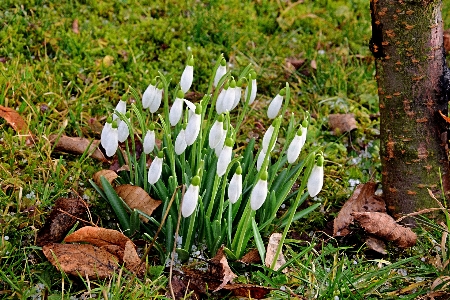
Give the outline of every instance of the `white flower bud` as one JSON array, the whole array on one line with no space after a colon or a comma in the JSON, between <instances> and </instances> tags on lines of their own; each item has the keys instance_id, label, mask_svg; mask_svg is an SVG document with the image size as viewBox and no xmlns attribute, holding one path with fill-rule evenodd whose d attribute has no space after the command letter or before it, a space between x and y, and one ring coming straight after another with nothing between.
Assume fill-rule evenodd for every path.
<instances>
[{"instance_id":1,"label":"white flower bud","mask_svg":"<svg viewBox=\"0 0 450 300\"><path fill-rule=\"evenodd\" d=\"M250 203L252 210L257 210L262 206L266 199L268 191L268 187L267 178L265 180L260 178L254 187L251 193Z\"/></svg>"},{"instance_id":2,"label":"white flower bud","mask_svg":"<svg viewBox=\"0 0 450 300\"><path fill-rule=\"evenodd\" d=\"M323 182L324 172L323 165L319 167L316 163L313 168L307 182L307 188L308 192L311 197L315 197L321 190L323 186Z\"/></svg>"},{"instance_id":3,"label":"white flower bud","mask_svg":"<svg viewBox=\"0 0 450 300\"><path fill-rule=\"evenodd\" d=\"M154 184L158 181L161 176L162 171L163 159L157 156L156 156L152 162L149 169L148 174L148 181L150 184Z\"/></svg>"},{"instance_id":4,"label":"white flower bud","mask_svg":"<svg viewBox=\"0 0 450 300\"><path fill-rule=\"evenodd\" d=\"M182 116L183 108L183 99L177 97L174 102L170 110L169 115L169 119L171 126L175 126L180 120Z\"/></svg>"},{"instance_id":5,"label":"white flower bud","mask_svg":"<svg viewBox=\"0 0 450 300\"><path fill-rule=\"evenodd\" d=\"M150 107L151 102L153 102L155 96L156 88L154 85L150 84L144 92L142 99L142 105L144 109Z\"/></svg>"},{"instance_id":6,"label":"white flower bud","mask_svg":"<svg viewBox=\"0 0 450 300\"><path fill-rule=\"evenodd\" d=\"M226 132L223 128L223 122L221 122L218 120L216 120L212 127L211 127L209 135L209 144L210 148L215 148L219 143L223 136Z\"/></svg>"},{"instance_id":7,"label":"white flower bud","mask_svg":"<svg viewBox=\"0 0 450 300\"><path fill-rule=\"evenodd\" d=\"M193 66L191 65L187 65L184 70L182 74L180 82L180 86L181 90L185 93L189 90L192 84L193 80Z\"/></svg>"},{"instance_id":8,"label":"white flower bud","mask_svg":"<svg viewBox=\"0 0 450 300\"><path fill-rule=\"evenodd\" d=\"M118 147L118 129L116 128L111 127L108 131L106 135L104 141L102 138L102 145L104 148L107 156L109 157L113 156L116 152Z\"/></svg>"},{"instance_id":9,"label":"white flower bud","mask_svg":"<svg viewBox=\"0 0 450 300\"><path fill-rule=\"evenodd\" d=\"M227 71L226 69L226 65L220 65L217 70L215 75L214 82L214 87L218 87L217 86L221 78L225 75Z\"/></svg>"},{"instance_id":10,"label":"white flower bud","mask_svg":"<svg viewBox=\"0 0 450 300\"><path fill-rule=\"evenodd\" d=\"M218 176L220 177L224 175L231 161L232 155L232 147L225 145L220 153L217 163L217 169L216 171Z\"/></svg>"},{"instance_id":11,"label":"white flower bud","mask_svg":"<svg viewBox=\"0 0 450 300\"><path fill-rule=\"evenodd\" d=\"M237 173L235 173L230 181L228 189L228 196L229 200L233 205L237 201L242 193L242 175Z\"/></svg>"},{"instance_id":12,"label":"white flower bud","mask_svg":"<svg viewBox=\"0 0 450 300\"><path fill-rule=\"evenodd\" d=\"M200 177L199 179L197 175L192 179L191 183L183 197L181 208L182 214L183 217L186 218L192 215L192 214L195 210L197 205L199 195L199 191Z\"/></svg>"},{"instance_id":13,"label":"white flower bud","mask_svg":"<svg viewBox=\"0 0 450 300\"><path fill-rule=\"evenodd\" d=\"M225 107L224 102L225 96L228 90L228 86L227 88L224 87L219 94L216 103L216 112L219 114L221 114L225 112Z\"/></svg>"},{"instance_id":14,"label":"white flower bud","mask_svg":"<svg viewBox=\"0 0 450 300\"><path fill-rule=\"evenodd\" d=\"M280 94L277 94L274 99L273 99L269 105L268 109L267 114L270 119L274 119L278 114L281 107L282 106L283 98Z\"/></svg>"},{"instance_id":15,"label":"white flower bud","mask_svg":"<svg viewBox=\"0 0 450 300\"><path fill-rule=\"evenodd\" d=\"M299 156L301 150L304 145L304 134L300 135L296 134L290 144L287 151L287 162L291 164L295 162Z\"/></svg>"},{"instance_id":16,"label":"white flower bud","mask_svg":"<svg viewBox=\"0 0 450 300\"><path fill-rule=\"evenodd\" d=\"M123 142L128 138L129 134L129 130L128 126L125 121L120 121L119 125L117 131L118 129L118 141L122 143Z\"/></svg>"},{"instance_id":17,"label":"white flower bud","mask_svg":"<svg viewBox=\"0 0 450 300\"><path fill-rule=\"evenodd\" d=\"M126 113L126 102L122 100L120 100L117 105L115 109L118 112L124 114ZM116 120L118 117L118 115L114 114L113 115L113 120Z\"/></svg>"},{"instance_id":18,"label":"white flower bud","mask_svg":"<svg viewBox=\"0 0 450 300\"><path fill-rule=\"evenodd\" d=\"M194 113L189 119L185 132L185 140L187 145L189 146L193 144L197 138L200 130L201 120L201 115L199 114Z\"/></svg>"},{"instance_id":19,"label":"white flower bud","mask_svg":"<svg viewBox=\"0 0 450 300\"><path fill-rule=\"evenodd\" d=\"M266 154L264 150L261 150L258 156L257 161L257 167L256 165L257 171L260 171L262 165L264 161Z\"/></svg>"},{"instance_id":20,"label":"white flower bud","mask_svg":"<svg viewBox=\"0 0 450 300\"><path fill-rule=\"evenodd\" d=\"M216 147L214 148L216 156L219 157L222 150L224 146L225 141L227 133L227 132L225 129L221 139L220 140Z\"/></svg>"},{"instance_id":21,"label":"white flower bud","mask_svg":"<svg viewBox=\"0 0 450 300\"><path fill-rule=\"evenodd\" d=\"M270 126L266 132L265 133L263 137L262 145L263 147L263 151L267 153L268 152L270 152L274 149L276 142L276 138L271 150L269 151L268 150L268 149L270 142L272 136L274 131L274 128L271 124Z\"/></svg>"},{"instance_id":22,"label":"white flower bud","mask_svg":"<svg viewBox=\"0 0 450 300\"><path fill-rule=\"evenodd\" d=\"M155 113L159 108L161 104L162 98L163 89L158 87L156 87L154 93L154 97L149 106L149 109L151 113Z\"/></svg>"},{"instance_id":23,"label":"white flower bud","mask_svg":"<svg viewBox=\"0 0 450 300\"><path fill-rule=\"evenodd\" d=\"M155 144L155 132L152 130L148 130L144 138L143 145L143 150L145 154L148 154L153 151Z\"/></svg>"},{"instance_id":24,"label":"white flower bud","mask_svg":"<svg viewBox=\"0 0 450 300\"><path fill-rule=\"evenodd\" d=\"M179 133L175 141L175 152L177 155L181 155L185 150L187 147L187 145L185 139L185 131L183 128Z\"/></svg>"}]
</instances>

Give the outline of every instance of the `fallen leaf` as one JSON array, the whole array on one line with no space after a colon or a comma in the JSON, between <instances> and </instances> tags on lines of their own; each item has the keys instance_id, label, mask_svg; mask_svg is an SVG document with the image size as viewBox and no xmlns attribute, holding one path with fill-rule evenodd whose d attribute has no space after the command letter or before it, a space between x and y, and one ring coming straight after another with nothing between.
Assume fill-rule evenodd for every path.
<instances>
[{"instance_id":1,"label":"fallen leaf","mask_svg":"<svg viewBox=\"0 0 450 300\"><path fill-rule=\"evenodd\" d=\"M45 224L39 231L37 235L36 244L39 246L62 241L64 237L78 220L76 219L86 219L88 209L87 204L79 198L58 198L56 201L49 215L46 219Z\"/></svg>"},{"instance_id":2,"label":"fallen leaf","mask_svg":"<svg viewBox=\"0 0 450 300\"><path fill-rule=\"evenodd\" d=\"M103 154L98 148L100 141L98 140L91 141L85 138L74 137L70 137L63 135L60 136L56 135L50 135L49 139L52 144L54 144L54 149L58 151L79 155L84 154L87 149L89 156L93 158L102 162L106 162L108 161Z\"/></svg>"},{"instance_id":3,"label":"fallen leaf","mask_svg":"<svg viewBox=\"0 0 450 300\"><path fill-rule=\"evenodd\" d=\"M277 290L276 289L267 287L248 284L229 284L223 287L224 290L227 290L232 292L233 296L240 297L245 297L248 299L254 298L255 299L262 299L266 297L268 293L269 293L273 290Z\"/></svg>"},{"instance_id":4,"label":"fallen leaf","mask_svg":"<svg viewBox=\"0 0 450 300\"><path fill-rule=\"evenodd\" d=\"M86 244L50 244L43 246L43 253L51 263L53 265L61 271L76 276L102 279L111 276L118 267L118 258L103 249Z\"/></svg>"},{"instance_id":5,"label":"fallen leaf","mask_svg":"<svg viewBox=\"0 0 450 300\"><path fill-rule=\"evenodd\" d=\"M261 262L261 258L257 249L252 249L247 253L239 260L238 261L245 264L253 264Z\"/></svg>"},{"instance_id":6,"label":"fallen leaf","mask_svg":"<svg viewBox=\"0 0 450 300\"><path fill-rule=\"evenodd\" d=\"M335 134L337 134L345 132L349 132L355 129L357 129L357 124L353 114L330 114L329 117L329 123L331 128Z\"/></svg>"},{"instance_id":7,"label":"fallen leaf","mask_svg":"<svg viewBox=\"0 0 450 300\"><path fill-rule=\"evenodd\" d=\"M135 246L131 241L128 241L125 245L125 249L123 255L123 261L127 269L140 276L144 275L145 271L145 267L140 267L141 263L141 261L136 251Z\"/></svg>"},{"instance_id":8,"label":"fallen leaf","mask_svg":"<svg viewBox=\"0 0 450 300\"><path fill-rule=\"evenodd\" d=\"M114 58L113 56L107 55L102 59L102 62L103 66L108 67L109 67L113 64Z\"/></svg>"},{"instance_id":9,"label":"fallen leaf","mask_svg":"<svg viewBox=\"0 0 450 300\"><path fill-rule=\"evenodd\" d=\"M100 170L93 175L93 179L96 184L100 187L102 187L102 185L100 179L101 176L104 176L107 181L112 185L113 185L114 180L118 177L117 173L111 170Z\"/></svg>"},{"instance_id":10,"label":"fallen leaf","mask_svg":"<svg viewBox=\"0 0 450 300\"><path fill-rule=\"evenodd\" d=\"M381 240L372 236L370 236L366 238L366 244L368 248L373 250L381 254L385 255L387 254L386 247L385 243Z\"/></svg>"},{"instance_id":11,"label":"fallen leaf","mask_svg":"<svg viewBox=\"0 0 450 300\"><path fill-rule=\"evenodd\" d=\"M312 69L316 70L317 68L317 64L315 60L311 60L310 65Z\"/></svg>"},{"instance_id":12,"label":"fallen leaf","mask_svg":"<svg viewBox=\"0 0 450 300\"><path fill-rule=\"evenodd\" d=\"M388 241L391 241L401 248L406 248L411 247L415 245L417 240L417 235L409 228L402 226L395 222L393 218L385 213L375 212L354 212L352 214L355 219L361 226L365 231L378 237Z\"/></svg>"},{"instance_id":13,"label":"fallen leaf","mask_svg":"<svg viewBox=\"0 0 450 300\"><path fill-rule=\"evenodd\" d=\"M270 268L271 268L279 243L281 239L282 235L281 233L273 233L269 238L268 246L267 247L265 261L265 265ZM286 263L283 253L280 252L280 253L274 267L275 272L277 270ZM282 270L283 274L287 272L287 269L286 268Z\"/></svg>"},{"instance_id":14,"label":"fallen leaf","mask_svg":"<svg viewBox=\"0 0 450 300\"><path fill-rule=\"evenodd\" d=\"M86 226L69 235L63 240L66 242L87 242L93 245L100 247L108 245L117 245L125 250L126 243L131 241L128 237L116 230L90 226Z\"/></svg>"},{"instance_id":15,"label":"fallen leaf","mask_svg":"<svg viewBox=\"0 0 450 300\"><path fill-rule=\"evenodd\" d=\"M79 30L79 26L78 19L74 19L73 23L72 24L72 30L75 34L79 34L80 33Z\"/></svg>"},{"instance_id":16,"label":"fallen leaf","mask_svg":"<svg viewBox=\"0 0 450 300\"><path fill-rule=\"evenodd\" d=\"M228 282L232 282L238 275L234 274L229 266L227 259L224 253L223 246L217 251L217 254L210 260L209 269L210 274L214 276L214 275L218 277L219 281L221 280L221 284L213 291L216 292L224 287Z\"/></svg>"},{"instance_id":17,"label":"fallen leaf","mask_svg":"<svg viewBox=\"0 0 450 300\"><path fill-rule=\"evenodd\" d=\"M433 283L431 287L431 290L435 290L437 288L440 290L446 290L448 291L449 286L450 288L450 276L441 276L437 278L436 278Z\"/></svg>"},{"instance_id":18,"label":"fallen leaf","mask_svg":"<svg viewBox=\"0 0 450 300\"><path fill-rule=\"evenodd\" d=\"M348 226L353 223L353 219L352 212L386 212L386 207L384 202L382 198L374 195L377 187L377 184L373 182L369 182L367 183L358 185L354 191L352 195L346 202L341 209L338 215L334 221L333 236L344 236L350 233Z\"/></svg>"},{"instance_id":19,"label":"fallen leaf","mask_svg":"<svg viewBox=\"0 0 450 300\"><path fill-rule=\"evenodd\" d=\"M450 123L450 117L445 116L439 109L440 116L441 115L447 123Z\"/></svg>"},{"instance_id":20,"label":"fallen leaf","mask_svg":"<svg viewBox=\"0 0 450 300\"><path fill-rule=\"evenodd\" d=\"M115 190L117 193L131 209L137 209L141 211L150 216L151 216L153 212L162 202L158 200L153 199L145 190L138 186L126 184L127 185L121 185L115 188ZM140 215L141 220L146 221L147 223L148 219Z\"/></svg>"},{"instance_id":21,"label":"fallen leaf","mask_svg":"<svg viewBox=\"0 0 450 300\"><path fill-rule=\"evenodd\" d=\"M27 124L20 114L15 110L11 108L0 105L0 117L4 119L14 130L20 134L27 134L28 132L28 126Z\"/></svg>"}]
</instances>

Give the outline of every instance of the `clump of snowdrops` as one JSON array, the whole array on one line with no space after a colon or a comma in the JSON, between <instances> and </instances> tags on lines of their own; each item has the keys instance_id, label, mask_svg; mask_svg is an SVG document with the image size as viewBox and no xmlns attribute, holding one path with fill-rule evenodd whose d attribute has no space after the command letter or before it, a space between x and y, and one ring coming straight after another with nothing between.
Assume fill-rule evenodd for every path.
<instances>
[{"instance_id":1,"label":"clump of snowdrops","mask_svg":"<svg viewBox=\"0 0 450 300\"><path fill-rule=\"evenodd\" d=\"M108 156L118 155L120 163L127 166L126 171L119 172L118 184L131 184L139 186L153 197L162 201L162 205L150 216L136 210L131 211L125 203L113 205L123 231L129 235L141 233L150 239L159 227L161 232L157 245L162 255L169 255L175 242L180 257L188 257L194 246L197 250L204 244L210 255L214 255L220 246L224 245L228 256L237 260L245 254L253 239L263 261L265 256L264 238L274 231L284 231L274 261L280 253L288 231L293 221L302 217L318 207L319 202L297 213L298 208L308 196L315 197L321 190L323 183L323 155L314 151L302 155L301 151L305 143L310 118L307 112L300 116L290 115L289 120L283 121L290 98L290 89L287 83L271 101L267 109L268 127L261 141L250 140L247 145L236 147L236 140L241 131L241 126L257 96L257 75L249 64L237 77L227 70L225 60L221 54L212 70L208 91L199 103L193 103L183 98L192 85L194 74L194 58L190 58L176 86L171 85L172 79L160 73L152 81L141 97L137 91L130 87L130 94L136 99L143 100L129 105L126 94L119 102L104 126L101 137L101 143ZM119 198L106 180L102 180L103 189L110 192L103 194L112 204ZM136 153L135 135L143 144L143 153L138 157ZM286 143L278 145L276 140L280 134L284 135ZM118 149L119 142L125 142L125 156ZM140 217L148 218L149 222L141 223ZM292 189L298 180L301 185L296 189ZM283 214L278 212L280 207L285 207ZM151 165L146 163L151 157ZM161 141L159 148L157 140Z\"/></svg>"}]
</instances>

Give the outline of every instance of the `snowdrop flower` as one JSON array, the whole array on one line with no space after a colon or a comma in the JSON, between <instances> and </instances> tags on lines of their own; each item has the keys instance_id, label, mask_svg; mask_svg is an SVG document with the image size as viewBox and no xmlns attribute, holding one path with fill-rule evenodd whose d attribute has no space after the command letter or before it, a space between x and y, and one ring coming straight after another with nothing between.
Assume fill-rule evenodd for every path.
<instances>
[{"instance_id":1,"label":"snowdrop flower","mask_svg":"<svg viewBox=\"0 0 450 300\"><path fill-rule=\"evenodd\" d=\"M236 95L236 81L233 79L232 79L227 90L223 97L222 104L222 110L224 110L218 113L223 113L231 110L234 104Z\"/></svg>"},{"instance_id":2,"label":"snowdrop flower","mask_svg":"<svg viewBox=\"0 0 450 300\"><path fill-rule=\"evenodd\" d=\"M185 129L182 129L177 136L176 140L175 141L175 152L177 155L181 155L185 150L187 148L187 144L185 138Z\"/></svg>"},{"instance_id":3,"label":"snowdrop flower","mask_svg":"<svg viewBox=\"0 0 450 300\"><path fill-rule=\"evenodd\" d=\"M251 86L251 92L249 96L249 105L253 103L256 97L257 87L256 78L256 74L253 70L249 75L249 78ZM247 96L249 88L249 85L247 85L244 95L244 101L247 101Z\"/></svg>"},{"instance_id":4,"label":"snowdrop flower","mask_svg":"<svg viewBox=\"0 0 450 300\"><path fill-rule=\"evenodd\" d=\"M201 122L201 118L202 108L200 104L197 104L196 107L195 112L189 119L185 132L185 140L187 145L189 146L193 144L197 138L200 130Z\"/></svg>"},{"instance_id":5,"label":"snowdrop flower","mask_svg":"<svg viewBox=\"0 0 450 300\"><path fill-rule=\"evenodd\" d=\"M154 78L145 91L144 91L142 99L142 105L144 109L149 108L151 103L154 99L156 94L156 78Z\"/></svg>"},{"instance_id":6,"label":"snowdrop flower","mask_svg":"<svg viewBox=\"0 0 450 300\"><path fill-rule=\"evenodd\" d=\"M148 173L148 181L150 184L154 184L160 179L162 171L163 159L163 153L161 150L156 157L155 157L150 166Z\"/></svg>"},{"instance_id":7,"label":"snowdrop flower","mask_svg":"<svg viewBox=\"0 0 450 300\"><path fill-rule=\"evenodd\" d=\"M153 151L155 144L155 139L154 124L152 124L151 123L150 128L146 133L143 142L143 150L145 154L148 154Z\"/></svg>"},{"instance_id":8,"label":"snowdrop flower","mask_svg":"<svg viewBox=\"0 0 450 300\"><path fill-rule=\"evenodd\" d=\"M225 112L225 107L224 100L225 102L225 97L229 88L229 82L225 83L223 88L219 94L216 103L216 112L219 114L221 114Z\"/></svg>"},{"instance_id":9,"label":"snowdrop flower","mask_svg":"<svg viewBox=\"0 0 450 300\"><path fill-rule=\"evenodd\" d=\"M323 167L324 159L322 155L320 155L317 160L314 166L308 179L307 186L308 193L309 193L311 197L315 197L321 190L323 186L323 182L324 172Z\"/></svg>"},{"instance_id":10,"label":"snowdrop flower","mask_svg":"<svg viewBox=\"0 0 450 300\"><path fill-rule=\"evenodd\" d=\"M291 164L295 162L299 156L300 153L303 146L304 146L305 140L304 138L305 134L303 134L303 127L299 128L295 136L291 142L288 148L287 153L287 162Z\"/></svg>"},{"instance_id":11,"label":"snowdrop flower","mask_svg":"<svg viewBox=\"0 0 450 300\"><path fill-rule=\"evenodd\" d=\"M129 134L129 130L128 126L126 122L121 120L118 126L118 141L122 143L128 138ZM130 118L130 114L128 111L125 115L129 122Z\"/></svg>"},{"instance_id":12,"label":"snowdrop flower","mask_svg":"<svg viewBox=\"0 0 450 300\"><path fill-rule=\"evenodd\" d=\"M115 111L120 112L118 113L125 114L126 112L126 101L122 99L121 99L116 106ZM114 113L113 116L113 121L119 118L119 116Z\"/></svg>"},{"instance_id":13,"label":"snowdrop flower","mask_svg":"<svg viewBox=\"0 0 450 300\"><path fill-rule=\"evenodd\" d=\"M112 121L113 121L111 116L110 115L107 119L105 124L102 130L101 135L101 144L105 149L104 144L105 143L110 131L112 127Z\"/></svg>"},{"instance_id":14,"label":"snowdrop flower","mask_svg":"<svg viewBox=\"0 0 450 300\"><path fill-rule=\"evenodd\" d=\"M222 58L219 66L216 72L214 79L214 87L218 87L217 86L221 78L225 75L227 71L226 70L226 60L223 58Z\"/></svg>"},{"instance_id":15,"label":"snowdrop flower","mask_svg":"<svg viewBox=\"0 0 450 300\"><path fill-rule=\"evenodd\" d=\"M155 89L155 92L154 97L149 106L149 109L151 113L155 113L159 108L161 104L162 100L163 87L163 83L162 85L161 81Z\"/></svg>"},{"instance_id":16,"label":"snowdrop flower","mask_svg":"<svg viewBox=\"0 0 450 300\"><path fill-rule=\"evenodd\" d=\"M219 157L222 150L224 146L225 140L227 135L227 131L225 129L221 139L220 140L216 147L214 148L216 156Z\"/></svg>"},{"instance_id":17,"label":"snowdrop flower","mask_svg":"<svg viewBox=\"0 0 450 300\"><path fill-rule=\"evenodd\" d=\"M195 176L191 181L191 183L186 192L184 195L181 208L182 214L183 217L186 218L192 215L192 214L195 210L197 205L199 194L200 177L199 176Z\"/></svg>"},{"instance_id":18,"label":"snowdrop flower","mask_svg":"<svg viewBox=\"0 0 450 300\"><path fill-rule=\"evenodd\" d=\"M225 144L221 152L220 153L217 163L217 169L216 171L218 176L221 177L224 175L231 161L232 153L232 148L234 144L234 142L232 138L228 138L227 140L226 138Z\"/></svg>"},{"instance_id":19,"label":"snowdrop flower","mask_svg":"<svg viewBox=\"0 0 450 300\"><path fill-rule=\"evenodd\" d=\"M264 152L270 152L274 149L277 139L277 137L275 137L275 140L273 145L270 151L268 150L273 133L274 133L275 127L279 127L279 125L281 122L281 116L278 117L278 118L274 120L265 133L263 137L262 145L263 149Z\"/></svg>"},{"instance_id":20,"label":"snowdrop flower","mask_svg":"<svg viewBox=\"0 0 450 300\"><path fill-rule=\"evenodd\" d=\"M170 110L169 115L169 119L171 126L175 126L180 120L182 116L183 106L184 99L183 101L184 93L180 89L177 93L177 96Z\"/></svg>"},{"instance_id":21,"label":"snowdrop flower","mask_svg":"<svg viewBox=\"0 0 450 300\"><path fill-rule=\"evenodd\" d=\"M307 135L307 130L309 123L307 119L306 119L304 120L303 120L301 129L302 131L302 139L303 145L305 144Z\"/></svg>"},{"instance_id":22,"label":"snowdrop flower","mask_svg":"<svg viewBox=\"0 0 450 300\"><path fill-rule=\"evenodd\" d=\"M267 196L268 190L268 182L267 184L268 173L269 172L265 171L263 172L262 172L258 181L251 192L250 203L252 210L258 210L263 204L264 203Z\"/></svg>"},{"instance_id":23,"label":"snowdrop flower","mask_svg":"<svg viewBox=\"0 0 450 300\"><path fill-rule=\"evenodd\" d=\"M282 105L283 99L284 94L285 96L285 88L284 88L280 90L280 91L271 102L269 105L268 109L267 114L270 119L274 119L278 114Z\"/></svg>"},{"instance_id":24,"label":"snowdrop flower","mask_svg":"<svg viewBox=\"0 0 450 300\"><path fill-rule=\"evenodd\" d=\"M219 115L219 116L211 128L209 134L209 145L212 149L216 147L219 143L222 138L222 137L226 132L223 127L224 127L223 119L224 119L223 115Z\"/></svg>"},{"instance_id":25,"label":"snowdrop flower","mask_svg":"<svg viewBox=\"0 0 450 300\"><path fill-rule=\"evenodd\" d=\"M186 66L182 74L180 81L180 86L181 90L185 93L189 90L192 84L193 80L193 70L194 60L192 55L191 57L188 61Z\"/></svg>"},{"instance_id":26,"label":"snowdrop flower","mask_svg":"<svg viewBox=\"0 0 450 300\"><path fill-rule=\"evenodd\" d=\"M103 147L105 150L107 156L109 157L113 156L116 152L118 147L118 129L117 121L112 121L112 123L106 123L104 128L102 131L102 136L101 143Z\"/></svg>"},{"instance_id":27,"label":"snowdrop flower","mask_svg":"<svg viewBox=\"0 0 450 300\"><path fill-rule=\"evenodd\" d=\"M242 193L242 169L240 163L237 168L235 173L230 181L228 188L228 193L229 201L233 204L237 202Z\"/></svg>"},{"instance_id":28,"label":"snowdrop flower","mask_svg":"<svg viewBox=\"0 0 450 300\"><path fill-rule=\"evenodd\" d=\"M257 167L256 165L257 171L260 171L262 165L266 156L266 154L264 150L262 149L259 154L257 160Z\"/></svg>"},{"instance_id":29,"label":"snowdrop flower","mask_svg":"<svg viewBox=\"0 0 450 300\"><path fill-rule=\"evenodd\" d=\"M235 95L234 102L231 108L232 111L239 103L241 97L242 91L242 84L243 84L241 79L237 81L235 91Z\"/></svg>"}]
</instances>

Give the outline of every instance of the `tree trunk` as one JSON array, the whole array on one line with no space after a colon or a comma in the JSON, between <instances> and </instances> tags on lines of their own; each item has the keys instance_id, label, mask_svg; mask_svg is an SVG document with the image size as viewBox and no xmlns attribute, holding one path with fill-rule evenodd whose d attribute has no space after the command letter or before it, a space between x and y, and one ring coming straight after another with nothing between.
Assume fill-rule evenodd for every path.
<instances>
[{"instance_id":1,"label":"tree trunk","mask_svg":"<svg viewBox=\"0 0 450 300\"><path fill-rule=\"evenodd\" d=\"M394 215L405 214L425 208L439 206L429 195L427 189L437 194L440 190L441 177L445 192L450 191L449 172L449 165L447 153L447 125L439 111L447 116L448 88L448 80L443 43L443 24L441 16L441 1L425 0L371 0L372 31L371 49L376 59L376 63L381 123L381 142L382 182L384 195L389 211Z\"/></svg>"}]
</instances>

